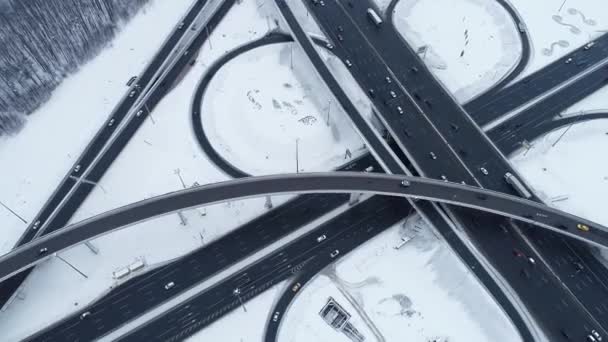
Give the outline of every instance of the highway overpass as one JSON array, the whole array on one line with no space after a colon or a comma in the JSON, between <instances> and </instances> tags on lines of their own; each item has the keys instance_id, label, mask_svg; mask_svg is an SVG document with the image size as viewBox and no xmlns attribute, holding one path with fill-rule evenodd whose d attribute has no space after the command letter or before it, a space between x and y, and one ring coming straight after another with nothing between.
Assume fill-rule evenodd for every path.
<instances>
[{"instance_id":1,"label":"highway overpass","mask_svg":"<svg viewBox=\"0 0 608 342\"><path fill-rule=\"evenodd\" d=\"M502 193L466 185L425 178L355 172L330 172L328 173L309 173L277 175L245 178L212 184L178 191L137 202L93 217L42 237L14 250L0 258L0 280L4 280L24 269L42 261L57 252L105 234L149 219L187 209L232 200L275 194L314 193L365 193L381 195L398 196L435 201L479 210L504 216L523 221L579 239L598 246L608 246L608 228L587 220L538 203ZM584 231L579 227L585 227Z\"/></svg>"}]
</instances>

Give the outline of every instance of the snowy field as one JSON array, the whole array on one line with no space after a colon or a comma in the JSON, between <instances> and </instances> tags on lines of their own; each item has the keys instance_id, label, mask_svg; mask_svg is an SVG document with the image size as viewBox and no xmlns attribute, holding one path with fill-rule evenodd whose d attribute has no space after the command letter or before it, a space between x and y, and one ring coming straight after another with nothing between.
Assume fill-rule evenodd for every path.
<instances>
[{"instance_id":1,"label":"snowy field","mask_svg":"<svg viewBox=\"0 0 608 342\"><path fill-rule=\"evenodd\" d=\"M605 0L537 0L533 1L525 0L510 0L526 25L528 33L531 37L533 49L531 62L524 72L522 76L530 73L559 58L565 54L581 46L603 34L608 30L608 13Z\"/></svg>"},{"instance_id":2,"label":"snowy field","mask_svg":"<svg viewBox=\"0 0 608 342\"><path fill-rule=\"evenodd\" d=\"M321 103L314 93L315 87L301 82L291 67L292 63L297 69L302 55L297 45L286 43L260 47L238 56L219 71L210 83L204 98L202 112L203 126L212 144L231 164L248 173L256 175L286 172L296 172L297 163L300 172L327 170L328 166L335 168L345 163L346 150L353 152L353 157L362 151L363 143L352 127L345 120L336 120L347 117L339 105L329 102ZM296 149L299 155L296 163Z\"/></svg>"},{"instance_id":3,"label":"snowy field","mask_svg":"<svg viewBox=\"0 0 608 342\"><path fill-rule=\"evenodd\" d=\"M416 341L434 337L447 337L455 341L519 341L507 317L443 242L426 232L399 250L392 249L401 234L397 225L343 259L334 272L330 270L306 287L284 321L279 341L348 341L324 324L317 313L329 294L352 313L356 327L372 341L372 332L340 289L352 295L387 341L410 339ZM362 144L341 111L315 81L300 50L294 48L294 66L291 70L291 44L282 44L258 49L235 59L214 78L203 105L205 128L215 144L238 167L256 174L295 171L295 141L297 137L301 171L329 170L343 163L346 147L356 156ZM5 167L0 170L0 200L29 220L34 216L126 90L124 84L131 75L138 74L188 7L190 0L152 1L145 11L135 17L104 52L57 88L50 102L34 114L18 136L0 139L0 160ZM85 280L55 257L37 268L25 284L21 298L0 314L0 327L4 339L17 340L92 301L115 284L111 272L140 258L146 260L149 269L198 247L222 235L265 210L264 199L251 199L183 212L184 226L178 215L166 216L92 241L101 254L95 255L82 245L60 254L89 276ZM199 59L172 92L160 103L74 217L74 222L128 203L182 188L228 179L202 153L192 133L190 117L191 98L197 83L212 62L229 50L260 37L273 27L273 10L265 0L237 4L202 49ZM489 0L401 0L395 14L395 24L417 45L430 44L426 60L433 64L441 80L463 101L501 78L519 59L518 33L506 11ZM548 198L567 194L569 199L554 203L557 207L608 225L601 195L608 193L608 174L604 165L597 165L598 156L608 148L608 122L595 122L572 127L554 147L561 130L537 140L530 151L518 153L512 160L531 185ZM535 49L529 73L589 39L608 24L608 18L592 17L596 25L580 24L581 16L568 9L575 3L570 0L560 12L564 22L579 21L579 35L554 20L560 1L511 0L527 24ZM237 310L193 337L191 341L259 341L272 304L283 285L279 285L247 304L248 314ZM4 229L0 241L0 254L9 250L26 225L0 207L0 221ZM351 80L341 62L323 52L333 72L344 82L362 113L370 109L364 94ZM568 112L608 108L605 90L570 108ZM608 16L599 9L600 0L578 0L576 9L599 16ZM552 56L544 56L541 50L555 40L568 39L568 47L556 47ZM461 11L450 17L436 17L433 13L456 13L438 10L444 5ZM287 196L272 198L275 205L287 200ZM308 32L318 32L315 24L310 22ZM470 41L463 50L466 29ZM325 123L328 108L330 112L330 126ZM403 265L402 272L395 272L395 265Z\"/></svg>"},{"instance_id":4,"label":"snowy field","mask_svg":"<svg viewBox=\"0 0 608 342\"><path fill-rule=\"evenodd\" d=\"M399 32L416 48L428 45L425 60L442 82L453 92L459 101L464 102L500 80L519 61L521 50L520 34L519 29L508 13L493 0L402 0L397 3L393 16L394 23ZM552 0L508 0L525 24L526 34L530 37L532 48L530 62L519 78L535 71L577 48L596 38L608 30L608 14L604 0L582 0L574 1ZM381 8L387 7L388 0L377 0Z\"/></svg>"},{"instance_id":5,"label":"snowy field","mask_svg":"<svg viewBox=\"0 0 608 342\"><path fill-rule=\"evenodd\" d=\"M330 295L352 315L352 324L370 341L378 340L391 341L425 341L438 337L446 338L450 341L519 341L519 337L508 319L473 275L461 263L442 240L437 239L426 227L411 241L399 249L395 249L403 230L402 224L397 224L343 258L333 267L325 269L323 274L305 286L286 314L280 330L279 341L296 342L312 341L327 342L350 341L344 334L337 334L319 317L318 313ZM407 225L414 225L425 226L422 222L410 218ZM364 312L365 318L355 310L355 306Z\"/></svg>"},{"instance_id":6,"label":"snowy field","mask_svg":"<svg viewBox=\"0 0 608 342\"><path fill-rule=\"evenodd\" d=\"M488 88L507 74L519 61L521 53L521 41L518 30L508 12L494 0L417 0L415 1L399 1L393 14L394 25L403 37L417 50L426 46L426 52L421 54L427 64L436 75L461 103L466 101Z\"/></svg>"},{"instance_id":7,"label":"snowy field","mask_svg":"<svg viewBox=\"0 0 608 342\"><path fill-rule=\"evenodd\" d=\"M112 272L131 263L137 259L144 259L152 267L179 256L220 236L266 210L263 198L232 202L184 212L186 225L182 225L179 216L173 215L139 224L131 228L96 239L92 242L101 252L95 256L86 246L79 246L61 254L63 258L72 263L89 277L84 279L59 260L51 259L36 269L26 282L22 293L25 300L18 300L0 315L0 325L7 336L17 339L90 302L115 285ZM77 212L72 222L142 199L191 186L195 183L204 184L228 179L202 153L192 133L190 114L191 97L197 84L209 65L227 51L264 35L270 27L263 13L254 2L245 2L233 8L202 49L197 63L155 110L111 167L90 196ZM315 107L312 94L303 93L296 75L306 70L293 70L283 64L285 56L278 50L264 52L260 66L255 68L258 77L282 69L282 77L255 85L262 92L256 99L272 108L272 96L287 83L294 84L295 93L287 93L282 101L302 101L304 115L294 116L290 111L264 113L264 120L256 128L261 135L265 124L275 125L272 115L286 115L285 124L291 119L297 119L276 134L280 137L301 136L302 169L329 170L343 163L346 146L351 146L354 157L362 145L350 127L340 128L345 122L336 107L332 112L336 119L331 119L329 129L320 115L327 110ZM241 155L242 161L251 167L271 173L290 170L295 166L293 159L275 158L269 161L254 155ZM254 135L249 135L261 151L273 148L279 155L292 156L295 146L270 141L265 145ZM237 61L225 69L229 75L243 70L243 61ZM72 160L66 158L57 168L57 177L61 177ZM310 114L316 114L316 123L311 126L298 121ZM224 125L237 127L243 120L234 114ZM232 105L233 114L244 113L251 103L241 102L242 108ZM37 127L36 120L42 120L46 115L33 116L25 131ZM156 11L163 12L164 7L152 5L148 11L151 19ZM287 200L287 196L273 197L273 204L277 205ZM54 310L38 311L41 302ZM93 78L85 72L85 77L79 82L91 82ZM119 64L121 54L117 53L113 64ZM316 145L318 152L307 148L322 142L324 146ZM46 181L53 187L59 178ZM28 144L21 146L25 152L31 144L31 136ZM25 190L20 188L14 191L22 196ZM100 77L107 75L99 69L96 74ZM58 105L56 100L52 99L48 106ZM33 216L38 208L30 204ZM19 234L24 227L19 226L14 230ZM41 202L49 195L39 194ZM91 124L91 135L98 127ZM279 126L269 126L269 130L274 131ZM17 323L28 321L27 327ZM325 156L320 161L316 159L318 155ZM249 24L246 29L242 25L243 21ZM60 146L53 145L54 149L62 150ZM84 144L91 137L83 137ZM122 34L129 34L129 27ZM103 54L98 58L109 58ZM31 134L42 134L38 130ZM334 141L345 141L342 145ZM62 92L65 84L57 91ZM101 122L106 116L100 115Z\"/></svg>"},{"instance_id":8,"label":"snowy field","mask_svg":"<svg viewBox=\"0 0 608 342\"><path fill-rule=\"evenodd\" d=\"M65 79L45 105L28 117L28 122L17 136L0 138L0 164L9 166L0 168L0 201L29 221L35 216L69 169L127 90L125 84L130 77L139 73L158 49L190 4L190 0L161 1L153 0L131 20L103 52L81 68L79 72ZM0 240L0 253L7 253L27 226L0 206L0 220L3 228Z\"/></svg>"}]
</instances>

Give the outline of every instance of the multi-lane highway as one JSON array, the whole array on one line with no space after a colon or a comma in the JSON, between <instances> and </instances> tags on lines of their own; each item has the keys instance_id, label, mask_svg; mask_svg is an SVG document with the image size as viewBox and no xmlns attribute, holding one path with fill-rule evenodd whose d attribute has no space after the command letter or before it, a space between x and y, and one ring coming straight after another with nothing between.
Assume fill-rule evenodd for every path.
<instances>
[{"instance_id":1,"label":"multi-lane highway","mask_svg":"<svg viewBox=\"0 0 608 342\"><path fill-rule=\"evenodd\" d=\"M136 317L168 300L230 265L249 256L257 250L293 232L330 212L348 201L348 195L340 194L312 194L299 196L244 224L225 236L159 269L139 277L134 278L116 287L109 293L99 300L34 335L42 341L65 341L69 335L80 336L80 329L88 330L85 336L97 338L110 332ZM136 289L145 287L152 283L157 284L159 288L163 287L167 278L174 273L173 279L181 285L170 291L146 292L144 301L140 295L132 295ZM371 168L379 171L379 165L368 155L356 159L343 166L339 170L362 171ZM89 327L82 327L80 317L86 311L95 312L97 326L94 331L89 331ZM114 305L120 299L123 309L119 315L113 311Z\"/></svg>"},{"instance_id":2,"label":"multi-lane highway","mask_svg":"<svg viewBox=\"0 0 608 342\"><path fill-rule=\"evenodd\" d=\"M211 161L221 170L228 175L235 178L246 177L250 175L234 166L217 152L213 147L206 134L203 125L202 114L202 104L205 93L209 84L220 69L235 58L243 53L253 49L268 45L293 42L292 36L281 33L273 31L263 37L238 47L225 54L217 60L209 67L199 83L194 93L191 109L191 118L193 131L197 141L202 150ZM313 37L313 42L319 46L329 49L327 42Z\"/></svg>"},{"instance_id":3,"label":"multi-lane highway","mask_svg":"<svg viewBox=\"0 0 608 342\"><path fill-rule=\"evenodd\" d=\"M603 119L603 120L608 119L608 113L604 112L593 112L595 113L582 114L565 117L557 119L543 121L531 127L529 126L515 133L516 136L513 140L520 141L526 141L530 142L535 139L539 138L541 136L550 132L564 127L578 124L594 120ZM506 154L511 154L523 146L520 144L512 144L502 145L499 143L501 150Z\"/></svg>"},{"instance_id":4,"label":"multi-lane highway","mask_svg":"<svg viewBox=\"0 0 608 342\"><path fill-rule=\"evenodd\" d=\"M326 6L310 6L311 11L327 35L340 47L345 48L349 57L350 70L364 89L373 89L377 97L371 96L379 108L386 107L382 113L385 124L416 166L428 171L430 177L445 178L479 184L510 193L514 192L501 179L506 172L515 173L500 153L455 103L449 94L442 88L409 47L398 49L400 38L378 28L368 20L364 10L347 10L335 1L325 1ZM525 300L534 311L536 317L543 317L542 323L552 336L561 336L560 330L576 331L574 335L584 337L589 331L589 325L599 327L593 316L578 302L584 295L574 298L570 296L569 289L562 286L562 282L546 264L540 263L536 273L541 275L531 281L541 285L553 284L548 291L543 292L541 296L531 290L530 285L521 281L519 269L510 261L504 262L505 241L489 243L496 237L487 236L481 226L505 227L509 226L486 216L459 215L463 227L474 231L479 242L482 236L486 254L491 254L493 261L520 295L527 293ZM573 319L556 319L552 313L548 315L547 303L557 298L561 298L563 304L557 304L559 310L570 310ZM513 234L514 240L508 249L520 248L535 256L535 246L530 245L524 236L519 235L516 228ZM412 127L416 128L416 136L411 134ZM498 266L497 261L503 259Z\"/></svg>"},{"instance_id":5,"label":"multi-lane highway","mask_svg":"<svg viewBox=\"0 0 608 342\"><path fill-rule=\"evenodd\" d=\"M309 267L314 268L318 261L328 258L333 251L339 250L337 259L399 221L402 217L400 210L409 206L405 200L396 201L376 196L358 205L341 215L321 225L312 232L290 244L277 250L262 260L237 272L221 283L206 290L185 303L178 305L160 317L119 339L121 341L175 341L182 340L215 321L227 312L237 308L266 289L302 271L307 272ZM282 318L283 312L271 312L267 318L270 322ZM375 215L369 215L372 209ZM237 288L239 295L234 294ZM325 238L320 240L321 235Z\"/></svg>"},{"instance_id":6,"label":"multi-lane highway","mask_svg":"<svg viewBox=\"0 0 608 342\"><path fill-rule=\"evenodd\" d=\"M488 212L519 220L600 246L608 246L608 228L593 222L542 204L502 193L461 184L419 177L353 172L331 172L327 173L310 173L288 174L242 178L178 191L137 202L85 220L39 238L0 257L0 281L23 269L41 261L62 250L99 236L152 218L186 209L232 200L271 194L317 193L363 193L398 196L451 204Z\"/></svg>"},{"instance_id":7,"label":"multi-lane highway","mask_svg":"<svg viewBox=\"0 0 608 342\"><path fill-rule=\"evenodd\" d=\"M542 126L569 107L578 102L602 88L608 85L608 65L605 65L556 91L546 96L543 100L533 104L515 115L507 119L497 126L491 129L487 132L488 136L494 141L501 150L506 149L512 149L521 145L522 141L519 132L521 131L534 134L538 126Z\"/></svg>"},{"instance_id":8,"label":"multi-lane highway","mask_svg":"<svg viewBox=\"0 0 608 342\"><path fill-rule=\"evenodd\" d=\"M188 66L193 53L186 54L181 51L194 51L200 48L204 42L233 4L235 0L223 0L218 7L218 1L197 0L183 19L184 24L182 28L176 27L155 57L129 91L88 146L67 175L19 240L17 246L22 245L41 235L51 232L64 227L113 162L144 122L150 111L154 108L167 92L171 85ZM20 275L0 284L0 306L4 306L13 296L31 270L25 270ZM207 32L203 34L203 25L187 40L185 32L194 32L189 28L204 10L214 12L204 23ZM180 42L187 43L177 54L173 55ZM207 8L206 4L213 4L213 8ZM86 177L86 182L82 181Z\"/></svg>"},{"instance_id":9,"label":"multi-lane highway","mask_svg":"<svg viewBox=\"0 0 608 342\"><path fill-rule=\"evenodd\" d=\"M554 88L563 84L574 77L586 72L598 64L606 60L608 53L608 32L594 40L594 46L588 49L583 46L545 66L541 69L519 80L515 83L497 92L490 97L481 96L465 105L465 109L480 126L484 126L499 118L505 113L509 112L547 92Z\"/></svg>"},{"instance_id":10,"label":"multi-lane highway","mask_svg":"<svg viewBox=\"0 0 608 342\"><path fill-rule=\"evenodd\" d=\"M521 53L516 65L501 79L490 88L486 90L478 96L483 98L482 102L485 102L491 96L493 96L521 74L529 63L531 56L531 44L525 24L510 2L503 0L495 0L512 18L514 25L514 29L520 33L521 47ZM394 15L396 6L400 0L391 0L391 1L385 12L386 20L390 28L398 32L394 22ZM523 32L519 29L523 27Z\"/></svg>"}]
</instances>

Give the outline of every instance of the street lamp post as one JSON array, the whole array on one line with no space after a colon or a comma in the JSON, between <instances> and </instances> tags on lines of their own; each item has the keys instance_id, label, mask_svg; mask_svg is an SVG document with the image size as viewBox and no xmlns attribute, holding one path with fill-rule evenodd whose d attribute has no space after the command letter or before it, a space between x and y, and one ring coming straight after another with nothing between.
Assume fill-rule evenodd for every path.
<instances>
[{"instance_id":1,"label":"street lamp post","mask_svg":"<svg viewBox=\"0 0 608 342\"><path fill-rule=\"evenodd\" d=\"M238 299L245 313L247 310L240 296L241 291L240 290L239 288L235 288L233 292L234 295L237 296Z\"/></svg>"}]
</instances>

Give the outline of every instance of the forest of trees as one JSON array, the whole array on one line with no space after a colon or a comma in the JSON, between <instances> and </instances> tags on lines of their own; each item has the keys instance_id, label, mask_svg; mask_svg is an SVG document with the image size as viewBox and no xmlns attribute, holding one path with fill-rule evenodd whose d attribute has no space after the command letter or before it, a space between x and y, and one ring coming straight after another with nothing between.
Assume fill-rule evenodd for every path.
<instances>
[{"instance_id":1,"label":"forest of trees","mask_svg":"<svg viewBox=\"0 0 608 342\"><path fill-rule=\"evenodd\" d=\"M0 135L15 132L21 127L24 121L24 115L30 114L47 100L57 85L68 75L76 71L80 65L93 57L114 37L121 25L149 0L0 0Z\"/></svg>"}]
</instances>

